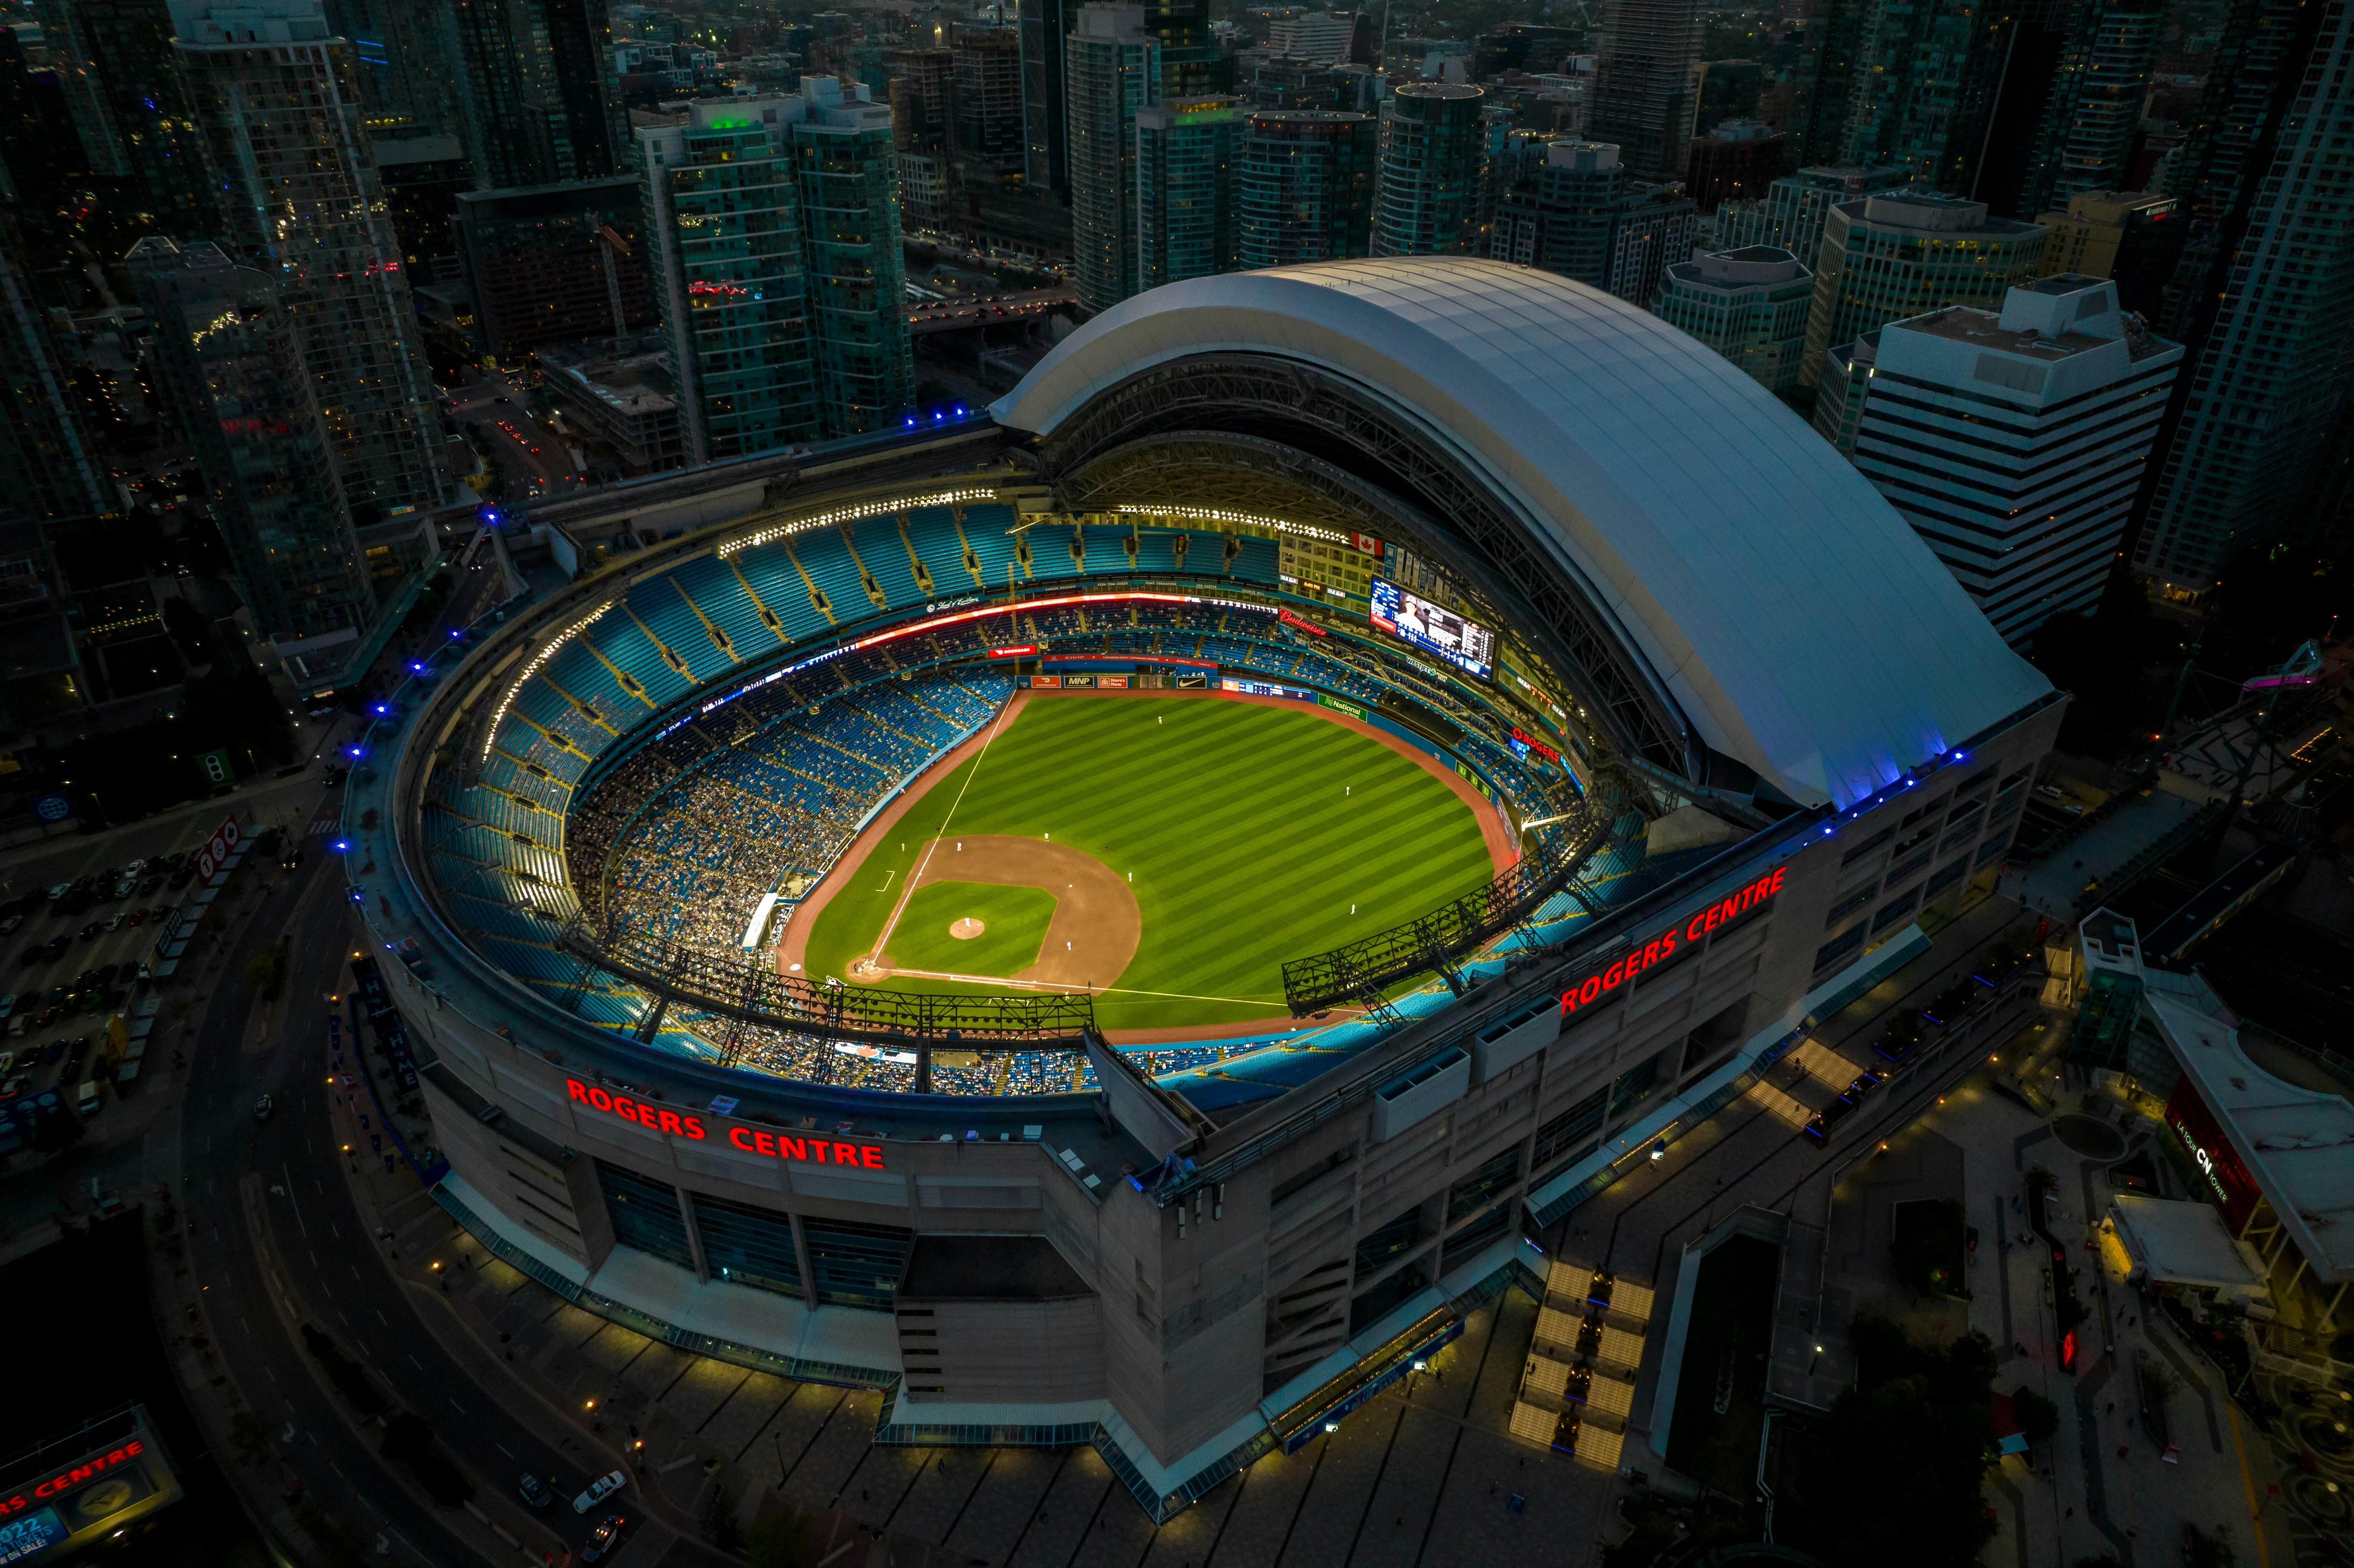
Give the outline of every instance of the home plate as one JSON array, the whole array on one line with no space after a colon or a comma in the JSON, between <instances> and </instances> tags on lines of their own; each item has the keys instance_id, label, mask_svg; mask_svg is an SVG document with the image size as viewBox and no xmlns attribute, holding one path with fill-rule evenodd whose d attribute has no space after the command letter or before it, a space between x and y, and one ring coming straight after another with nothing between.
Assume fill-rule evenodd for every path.
<instances>
[{"instance_id":1,"label":"home plate","mask_svg":"<svg viewBox=\"0 0 2354 1568\"><path fill-rule=\"evenodd\" d=\"M985 929L985 922L967 916L957 920L949 927L949 935L960 939L970 939L979 937Z\"/></svg>"}]
</instances>

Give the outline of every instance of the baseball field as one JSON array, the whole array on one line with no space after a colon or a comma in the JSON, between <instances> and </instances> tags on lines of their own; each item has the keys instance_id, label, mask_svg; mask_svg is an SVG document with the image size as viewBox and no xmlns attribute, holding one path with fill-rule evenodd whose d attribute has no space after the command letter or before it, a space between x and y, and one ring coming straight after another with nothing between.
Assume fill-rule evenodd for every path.
<instances>
[{"instance_id":1,"label":"baseball field","mask_svg":"<svg viewBox=\"0 0 2354 1568\"><path fill-rule=\"evenodd\" d=\"M1130 697L1031 699L966 760L919 784L903 816L830 875L831 897L788 946L811 974L908 989L1009 991L1031 987L1091 988L1106 1030L1196 1028L1268 1019L1282 1012L1281 963L1394 925L1490 880L1496 867L1480 823L1460 795L1417 761L1317 711L1233 701Z\"/></svg>"}]
</instances>

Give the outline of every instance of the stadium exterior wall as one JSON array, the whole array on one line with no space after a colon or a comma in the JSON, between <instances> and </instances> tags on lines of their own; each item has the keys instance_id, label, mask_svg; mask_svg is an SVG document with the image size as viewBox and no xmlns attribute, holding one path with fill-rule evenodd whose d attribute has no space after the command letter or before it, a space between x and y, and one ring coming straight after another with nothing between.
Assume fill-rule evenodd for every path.
<instances>
[{"instance_id":1,"label":"stadium exterior wall","mask_svg":"<svg viewBox=\"0 0 2354 1568\"><path fill-rule=\"evenodd\" d=\"M1721 1084L1789 1033L1791 1009L1823 980L1870 961L1862 941L1819 973L1817 959L1873 911L1826 926L1832 905L1884 874L1908 815L1942 828L1958 795L1981 830L1941 851L1911 881L1993 863L2018 820L1987 821L1996 792L2020 785L2052 742L2060 704L2032 709L1880 799L1829 822L1803 818L1731 847L1695 874L1613 915L1538 975L1475 993L1466 1004L1407 1027L1347 1068L1237 1117L1192 1150L1194 1167L1217 1180L1175 1194L1143 1190L1168 1150L1166 1130L1097 1097L1046 1104L919 1098L852 1107L813 1089L804 1128L711 1115L707 1089L649 1054L629 1073L569 1061L571 1042L468 1014L403 965L383 966L411 1031L438 1064L428 1075L437 1130L485 1245L536 1256L595 1310L691 1348L793 1375L893 1388L884 1438L1062 1441L1084 1426L1155 1516L1165 1517L1327 1404L1326 1385L1361 1392L1367 1361L1397 1361L1533 1258L1520 1241L1532 1195L1612 1139L1655 1137L1645 1116L1670 1097ZM696 1245L685 1267L618 1244L602 1164L668 1184L679 1193L682 1231L696 1234L693 1193L785 1215L805 1256L808 1224L842 1220L1006 1246L1040 1237L1085 1285L1093 1310L1064 1314L1052 1356L1017 1329L1044 1307L1023 1298L862 1311L718 1280ZM1697 932L1667 961L1580 1004L1553 1043L1382 1139L1372 1091L1434 1055L1466 1047L1491 1021L1605 970L1613 957L1667 930ZM1539 1129L1652 1062L1666 1061L1650 1087L1534 1170ZM1307 1290L1337 1321L1322 1339L1270 1340L1277 1302ZM1450 1189L1515 1150L1517 1175L1472 1213L1448 1218ZM859 1149L862 1162L780 1160L758 1149L781 1134ZM1359 1267L1360 1242L1411 1211L1419 1234L1403 1254ZM1495 1239L1458 1263L1447 1245L1502 1205L1509 1219ZM1739 1044L1688 1061L1693 1031L1737 1016ZM1700 924L1729 897L1770 880L1775 891L1710 931ZM604 1110L574 1087L625 1097Z\"/></svg>"}]
</instances>

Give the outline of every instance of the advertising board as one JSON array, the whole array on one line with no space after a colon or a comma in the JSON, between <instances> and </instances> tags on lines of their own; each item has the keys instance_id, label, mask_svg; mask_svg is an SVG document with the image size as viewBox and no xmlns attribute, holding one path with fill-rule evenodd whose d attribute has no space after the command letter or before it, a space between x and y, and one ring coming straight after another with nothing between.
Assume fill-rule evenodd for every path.
<instances>
[{"instance_id":1,"label":"advertising board","mask_svg":"<svg viewBox=\"0 0 2354 1568\"><path fill-rule=\"evenodd\" d=\"M1378 629L1425 650L1482 679L1491 678L1493 663L1493 635L1488 629L1405 590L1389 579L1375 575L1371 581L1369 619Z\"/></svg>"}]
</instances>

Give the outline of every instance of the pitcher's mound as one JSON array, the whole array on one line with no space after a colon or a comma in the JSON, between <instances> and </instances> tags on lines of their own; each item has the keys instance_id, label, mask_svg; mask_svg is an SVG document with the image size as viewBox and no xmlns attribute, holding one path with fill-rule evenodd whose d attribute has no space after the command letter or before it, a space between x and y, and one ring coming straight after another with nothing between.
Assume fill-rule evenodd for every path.
<instances>
[{"instance_id":1,"label":"pitcher's mound","mask_svg":"<svg viewBox=\"0 0 2354 1568\"><path fill-rule=\"evenodd\" d=\"M949 935L959 939L972 939L981 935L986 928L985 922L967 916L953 922L949 928Z\"/></svg>"}]
</instances>

